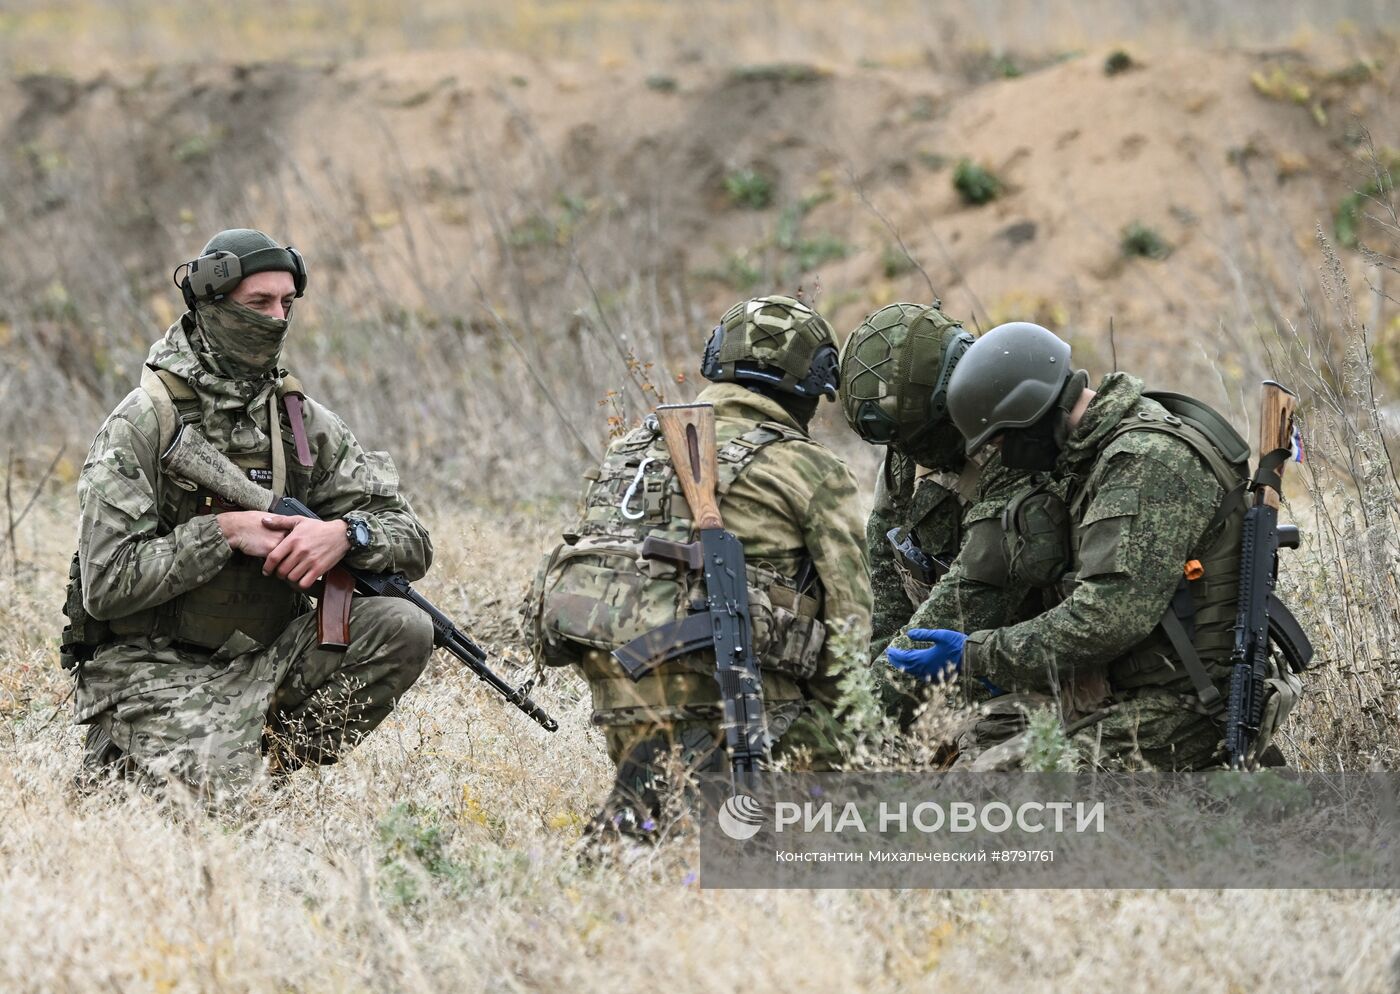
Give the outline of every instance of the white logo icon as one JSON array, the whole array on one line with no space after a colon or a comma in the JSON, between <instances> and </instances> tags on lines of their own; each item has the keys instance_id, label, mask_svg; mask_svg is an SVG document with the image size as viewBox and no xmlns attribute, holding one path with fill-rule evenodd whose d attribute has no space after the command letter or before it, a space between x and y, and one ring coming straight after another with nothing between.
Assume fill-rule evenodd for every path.
<instances>
[{"instance_id":1,"label":"white logo icon","mask_svg":"<svg viewBox=\"0 0 1400 994\"><path fill-rule=\"evenodd\" d=\"M763 826L763 813L759 802L749 795L740 793L732 796L723 803L718 814L718 820L720 827L730 838L741 841L749 839L758 833Z\"/></svg>"}]
</instances>

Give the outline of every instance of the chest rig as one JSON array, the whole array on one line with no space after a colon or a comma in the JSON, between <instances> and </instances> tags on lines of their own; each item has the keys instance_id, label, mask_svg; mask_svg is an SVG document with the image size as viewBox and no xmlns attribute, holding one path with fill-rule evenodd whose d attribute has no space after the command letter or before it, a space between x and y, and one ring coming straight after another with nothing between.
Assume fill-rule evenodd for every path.
<instances>
[{"instance_id":1,"label":"chest rig","mask_svg":"<svg viewBox=\"0 0 1400 994\"><path fill-rule=\"evenodd\" d=\"M261 560L235 553L223 569L207 582L159 606L109 622L114 636L164 636L199 649L214 650L238 631L266 646L310 605L304 595L276 577L263 577ZM268 408L268 446L253 452L227 453L229 459L256 482L278 494L307 501L313 461L305 431L300 383L288 376L270 398ZM167 370L144 367L141 385L152 398L160 428L160 447L163 452L181 426L201 427L200 405L193 389L182 379ZM216 496L163 473L157 477L156 500L161 535L199 515L234 510Z\"/></svg>"},{"instance_id":2,"label":"chest rig","mask_svg":"<svg viewBox=\"0 0 1400 994\"><path fill-rule=\"evenodd\" d=\"M581 648L609 652L689 612L693 601L703 601L704 589L698 575L675 561L643 555L643 544L693 542L696 530L660 433L647 423L613 444L599 469L589 474L581 521L546 558L537 576L528 614L537 650L547 663L562 665L578 661ZM746 565L755 653L763 666L807 677L815 668L824 637L819 594L802 593L810 567L789 570L755 556ZM767 446L807 436L784 425L767 421L740 433L721 421L717 428L717 490L720 501ZM713 673L713 661L695 663L705 673Z\"/></svg>"},{"instance_id":3,"label":"chest rig","mask_svg":"<svg viewBox=\"0 0 1400 994\"><path fill-rule=\"evenodd\" d=\"M1109 682L1117 691L1189 681L1202 706L1213 711L1221 705L1217 684L1227 678L1237 606L1241 543L1247 500L1249 446L1220 414L1198 400L1178 394L1151 391L1103 441L1103 449L1130 432L1153 431L1182 441L1205 463L1224 495L1182 569L1182 577L1163 617L1148 639L1108 667ZM1058 485L1043 482L1015 497L1003 513L1006 557L1013 581L1047 589L1052 599L1064 600L1082 580L1107 568L1099 523L1138 513L1140 496L1134 491L1103 491L1083 485L1064 495Z\"/></svg>"}]
</instances>

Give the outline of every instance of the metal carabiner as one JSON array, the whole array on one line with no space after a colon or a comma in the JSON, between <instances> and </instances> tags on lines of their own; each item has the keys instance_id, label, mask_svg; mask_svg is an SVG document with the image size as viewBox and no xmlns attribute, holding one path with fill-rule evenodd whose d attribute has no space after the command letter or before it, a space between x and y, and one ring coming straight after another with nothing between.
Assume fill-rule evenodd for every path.
<instances>
[{"instance_id":1,"label":"metal carabiner","mask_svg":"<svg viewBox=\"0 0 1400 994\"><path fill-rule=\"evenodd\" d=\"M645 471L648 465L657 460L647 456L640 464L633 480L624 494L619 505L620 514L625 520L634 521L642 519L646 512L645 502L644 500L640 510L634 514L628 509L638 488L642 483Z\"/></svg>"}]
</instances>

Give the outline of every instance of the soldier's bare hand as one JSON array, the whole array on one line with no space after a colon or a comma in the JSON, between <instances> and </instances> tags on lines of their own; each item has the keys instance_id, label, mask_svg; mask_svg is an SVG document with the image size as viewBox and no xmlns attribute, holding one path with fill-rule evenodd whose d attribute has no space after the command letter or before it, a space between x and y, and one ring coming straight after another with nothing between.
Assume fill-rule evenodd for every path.
<instances>
[{"instance_id":1,"label":"soldier's bare hand","mask_svg":"<svg viewBox=\"0 0 1400 994\"><path fill-rule=\"evenodd\" d=\"M247 510L223 512L217 515L216 519L227 542L234 551L257 558L264 558L275 549L285 536L285 531L268 527L263 521L268 517L264 512Z\"/></svg>"},{"instance_id":2,"label":"soldier's bare hand","mask_svg":"<svg viewBox=\"0 0 1400 994\"><path fill-rule=\"evenodd\" d=\"M263 575L276 575L305 589L309 588L344 557L350 548L344 521L322 521L303 517L281 516L263 516L262 521L265 526L282 534L281 540L264 560Z\"/></svg>"}]
</instances>

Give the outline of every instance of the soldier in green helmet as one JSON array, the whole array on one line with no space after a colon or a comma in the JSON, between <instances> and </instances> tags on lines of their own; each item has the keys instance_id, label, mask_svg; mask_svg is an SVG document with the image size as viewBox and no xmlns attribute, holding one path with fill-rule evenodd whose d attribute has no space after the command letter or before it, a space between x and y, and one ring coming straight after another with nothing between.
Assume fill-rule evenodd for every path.
<instances>
[{"instance_id":1,"label":"soldier in green helmet","mask_svg":"<svg viewBox=\"0 0 1400 994\"><path fill-rule=\"evenodd\" d=\"M307 273L301 254L252 229L230 229L213 236L196 259L175 271L188 310L151 348L139 385L115 408L95 437L79 479L79 539L71 576L61 657L76 675L75 721L88 727L85 766L89 772L178 780L203 791L240 786L259 774L265 753L275 773L334 761L382 720L422 670L432 649L432 625L417 607L391 598L355 599L350 608L348 649L323 648L307 591L338 564L422 577L433 555L429 536L400 491L398 474L388 453L365 451L337 415L310 397L279 363L294 301L304 293ZM196 430L262 487L300 499L324 520L277 517L234 508L165 471L160 458L178 430Z\"/></svg>"},{"instance_id":2,"label":"soldier in green helmet","mask_svg":"<svg viewBox=\"0 0 1400 994\"><path fill-rule=\"evenodd\" d=\"M877 656L931 594L943 601L948 595L936 585L957 557L972 528L997 517L1011 494L1028 478L1027 472L1006 470L995 457L971 459L947 411L947 386L958 364L975 339L935 304L895 303L875 310L847 338L840 353L841 401L849 425L865 442L886 447L866 531L873 600L871 655ZM884 689L886 702L905 726L915 717L921 694L912 681L895 679Z\"/></svg>"},{"instance_id":3,"label":"soldier in green helmet","mask_svg":"<svg viewBox=\"0 0 1400 994\"><path fill-rule=\"evenodd\" d=\"M980 770L1015 767L1024 753L1026 716L1036 708L1053 707L1090 761L1113 767L1195 770L1222 763L1224 708L1236 611L1249 449L1224 419L1202 402L1178 395L1145 391L1141 379L1113 372L1091 390L1087 372L1073 369L1070 346L1037 324L1013 323L994 328L967 349L948 385L947 411L973 454L995 447L1006 466L1035 474L992 525L972 533L936 596L925 602L885 653L892 667L925 680L942 681L960 673L962 686L988 685L997 696L972 708L958 736L959 764ZM1300 690L1298 678L1276 664L1257 748L1262 752ZM991 621L1035 591L1045 598L1046 608L1016 625Z\"/></svg>"},{"instance_id":4,"label":"soldier in green helmet","mask_svg":"<svg viewBox=\"0 0 1400 994\"><path fill-rule=\"evenodd\" d=\"M827 767L840 756L831 709L838 697L839 664L830 642L832 625L842 623L862 645L868 637L870 604L856 484L845 463L807 433L821 398L835 399L838 382L837 349L828 323L806 304L787 296L768 296L741 302L726 312L704 348L700 372L712 382L696 399L714 405L718 451L718 494L724 524L745 549L754 653L760 665L768 727L777 754L818 769ZM615 784L593 827L651 839L676 807L667 769L727 770L713 651L709 648L668 659L634 683L610 652L679 617L703 591L691 571L641 552L647 540L686 543L695 538L691 512L677 483L669 452L653 422L614 440L601 465L587 473L582 516L542 564L526 611L537 654L546 664L579 666L592 692L592 720L601 730L616 771Z\"/></svg>"},{"instance_id":5,"label":"soldier in green helmet","mask_svg":"<svg viewBox=\"0 0 1400 994\"><path fill-rule=\"evenodd\" d=\"M847 338L840 353L841 401L849 425L866 442L887 447L866 532L873 592L872 653L877 655L925 599L959 553L966 535L964 516L974 503L989 507L1012 492L1026 477L1026 473L1004 471L997 460L968 459L962 438L947 414L947 388L953 372L975 338L934 304L895 303L875 310Z\"/></svg>"}]
</instances>

